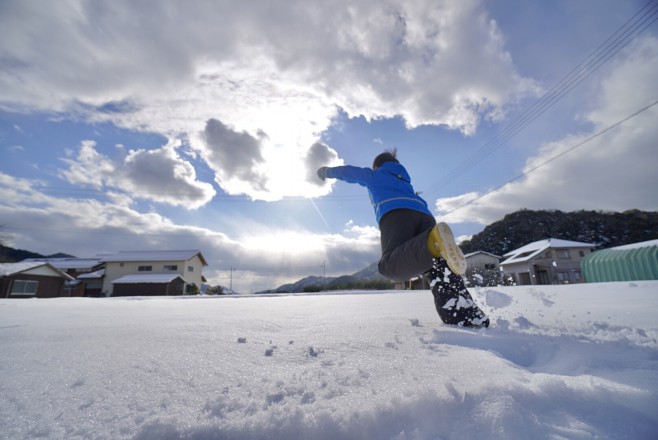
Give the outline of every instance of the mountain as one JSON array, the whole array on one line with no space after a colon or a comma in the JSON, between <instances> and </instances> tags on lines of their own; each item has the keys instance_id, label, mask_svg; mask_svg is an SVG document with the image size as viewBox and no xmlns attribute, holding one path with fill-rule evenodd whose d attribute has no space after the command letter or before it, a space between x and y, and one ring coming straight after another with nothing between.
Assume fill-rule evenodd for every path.
<instances>
[{"instance_id":1,"label":"mountain","mask_svg":"<svg viewBox=\"0 0 658 440\"><path fill-rule=\"evenodd\" d=\"M557 210L545 210L539 211L522 210L507 215L501 220L493 223L467 241L462 242L460 246L464 253L479 251L485 251L501 256L510 251L535 241L551 238L593 243L600 249L651 240L658 239L658 212L648 212L636 210L625 211L621 213L613 212L589 211L564 212Z\"/></svg>"},{"instance_id":2,"label":"mountain","mask_svg":"<svg viewBox=\"0 0 658 440\"><path fill-rule=\"evenodd\" d=\"M62 253L58 253L48 256L46 256L36 253L20 249L16 249L9 247L0 244L0 262L8 263L21 261L25 259L32 258L76 258L70 255Z\"/></svg>"},{"instance_id":3,"label":"mountain","mask_svg":"<svg viewBox=\"0 0 658 440\"><path fill-rule=\"evenodd\" d=\"M345 275L338 277L327 283L325 290L335 290L360 289L371 289L384 290L392 288L392 283L378 272L378 262L375 262L367 267L351 275Z\"/></svg>"},{"instance_id":4,"label":"mountain","mask_svg":"<svg viewBox=\"0 0 658 440\"><path fill-rule=\"evenodd\" d=\"M285 284L273 290L269 290L265 292L259 292L262 293L286 293L303 292L306 288L317 287L319 291L324 284L336 278L331 277L309 276L294 283Z\"/></svg>"},{"instance_id":5,"label":"mountain","mask_svg":"<svg viewBox=\"0 0 658 440\"><path fill-rule=\"evenodd\" d=\"M360 289L373 289L384 290L392 288L391 282L384 277L378 272L377 263L374 263L369 266L351 275L344 275L337 277L332 277L308 276L294 283L285 284L274 289L258 293L295 293L307 291L335 290Z\"/></svg>"}]
</instances>

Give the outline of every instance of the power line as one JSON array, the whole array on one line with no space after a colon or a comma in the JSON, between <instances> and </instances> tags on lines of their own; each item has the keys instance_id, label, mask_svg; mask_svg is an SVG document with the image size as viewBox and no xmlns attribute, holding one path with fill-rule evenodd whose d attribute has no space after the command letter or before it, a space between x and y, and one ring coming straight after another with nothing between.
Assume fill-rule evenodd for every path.
<instances>
[{"instance_id":1,"label":"power line","mask_svg":"<svg viewBox=\"0 0 658 440\"><path fill-rule=\"evenodd\" d=\"M651 3L647 3L644 7L578 65L566 76L537 101L523 114L509 125L499 134L486 144L477 152L432 187L444 184L471 168L488 156L496 149L528 125L581 82L588 77L605 62L607 61L647 27L657 21L655 17L658 12L658 4L653 3L649 11L644 11Z\"/></svg>"},{"instance_id":2,"label":"power line","mask_svg":"<svg viewBox=\"0 0 658 440\"><path fill-rule=\"evenodd\" d=\"M593 51L563 78L546 92L540 99L536 101L523 113L477 151L429 188L429 192L448 183L457 177L462 175L490 155L497 149L545 112L579 84L590 76L599 68L650 26L658 20L658 2L651 0Z\"/></svg>"},{"instance_id":3,"label":"power line","mask_svg":"<svg viewBox=\"0 0 658 440\"><path fill-rule=\"evenodd\" d=\"M441 215L440 217L444 217L477 201L488 195L501 189L508 184L513 182L544 166L584 145L626 122L631 119L648 110L652 107L658 104L658 100L655 100L650 104L637 111L625 118L613 124L589 137L564 151L556 155L551 157L545 161L522 173L500 185L461 205Z\"/></svg>"}]
</instances>

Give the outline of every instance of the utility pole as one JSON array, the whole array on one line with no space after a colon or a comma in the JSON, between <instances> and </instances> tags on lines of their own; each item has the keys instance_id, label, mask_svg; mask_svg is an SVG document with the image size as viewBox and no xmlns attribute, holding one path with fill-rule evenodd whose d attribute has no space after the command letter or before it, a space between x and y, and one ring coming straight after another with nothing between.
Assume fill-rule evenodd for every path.
<instances>
[{"instance_id":1,"label":"utility pole","mask_svg":"<svg viewBox=\"0 0 658 440\"><path fill-rule=\"evenodd\" d=\"M231 292L233 292L232 285L232 275L234 270L236 270L237 269L231 266L229 270L230 270L230 286L229 288Z\"/></svg>"},{"instance_id":2,"label":"utility pole","mask_svg":"<svg viewBox=\"0 0 658 440\"><path fill-rule=\"evenodd\" d=\"M325 290L326 278L326 261L323 260L323 266L322 264L323 270L323 283L322 288L323 292Z\"/></svg>"}]
</instances>

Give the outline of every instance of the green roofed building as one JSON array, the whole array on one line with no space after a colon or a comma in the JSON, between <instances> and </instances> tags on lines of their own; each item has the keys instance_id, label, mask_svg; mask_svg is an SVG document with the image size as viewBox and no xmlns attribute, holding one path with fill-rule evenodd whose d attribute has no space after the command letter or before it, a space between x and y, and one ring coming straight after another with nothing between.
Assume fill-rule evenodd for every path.
<instances>
[{"instance_id":1,"label":"green roofed building","mask_svg":"<svg viewBox=\"0 0 658 440\"><path fill-rule=\"evenodd\" d=\"M581 264L583 274L587 282L631 281L640 280L658 280L658 239L644 242L601 250L588 255L583 260Z\"/></svg>"}]
</instances>

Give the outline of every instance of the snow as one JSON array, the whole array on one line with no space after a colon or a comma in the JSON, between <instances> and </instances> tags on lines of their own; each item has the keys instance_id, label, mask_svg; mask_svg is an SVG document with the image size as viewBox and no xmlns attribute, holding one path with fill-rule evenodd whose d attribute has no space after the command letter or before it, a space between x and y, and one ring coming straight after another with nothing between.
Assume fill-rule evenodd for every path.
<instances>
[{"instance_id":1,"label":"snow","mask_svg":"<svg viewBox=\"0 0 658 440\"><path fill-rule=\"evenodd\" d=\"M46 266L46 263L40 262L20 262L18 263L0 263L0 276L10 276L19 273L31 270L32 269L43 266Z\"/></svg>"},{"instance_id":2,"label":"snow","mask_svg":"<svg viewBox=\"0 0 658 440\"><path fill-rule=\"evenodd\" d=\"M77 276L77 279L89 279L102 278L105 274L105 267L94 272L87 273L83 273Z\"/></svg>"},{"instance_id":3,"label":"snow","mask_svg":"<svg viewBox=\"0 0 658 440\"><path fill-rule=\"evenodd\" d=\"M55 277L62 277L70 280L74 279L71 276L60 270L48 263L35 261L22 261L24 262L4 263L0 263L0 277L4 277L11 276L23 273L29 275L41 275Z\"/></svg>"},{"instance_id":4,"label":"snow","mask_svg":"<svg viewBox=\"0 0 658 440\"><path fill-rule=\"evenodd\" d=\"M656 439L658 421L658 281L557 286L520 286L470 289L473 297L492 318L491 328L472 331L440 324L429 291L341 292L330 294L208 297L1 299L0 305L0 437L4 439L42 438L47 439L334 439Z\"/></svg>"},{"instance_id":5,"label":"snow","mask_svg":"<svg viewBox=\"0 0 658 440\"><path fill-rule=\"evenodd\" d=\"M551 238L534 242L504 254L504 257L508 257L501 264L501 265L521 262L530 260L535 256L545 251L550 248L594 248L597 246L592 243L585 243Z\"/></svg>"},{"instance_id":6,"label":"snow","mask_svg":"<svg viewBox=\"0 0 658 440\"><path fill-rule=\"evenodd\" d=\"M613 250L623 250L638 249L655 246L658 246L658 239L654 240L652 240L636 243L621 246L610 248L608 249Z\"/></svg>"},{"instance_id":7,"label":"snow","mask_svg":"<svg viewBox=\"0 0 658 440\"><path fill-rule=\"evenodd\" d=\"M103 262L126 262L130 261L134 262L147 261L187 261L198 255L204 264L205 266L205 260L199 250L168 250L164 251L122 251L110 254L100 254L99 257Z\"/></svg>"},{"instance_id":8,"label":"snow","mask_svg":"<svg viewBox=\"0 0 658 440\"><path fill-rule=\"evenodd\" d=\"M48 263L57 269L65 271L69 269L75 269L80 270L91 269L100 264L100 259L96 258L87 258L89 259L81 258L32 258L23 260L23 262L37 262Z\"/></svg>"},{"instance_id":9,"label":"snow","mask_svg":"<svg viewBox=\"0 0 658 440\"><path fill-rule=\"evenodd\" d=\"M147 284L151 283L160 284L165 283L169 283L178 278L183 278L177 273L172 274L134 274L126 275L117 279L111 282L114 284L124 284L143 283Z\"/></svg>"}]
</instances>

